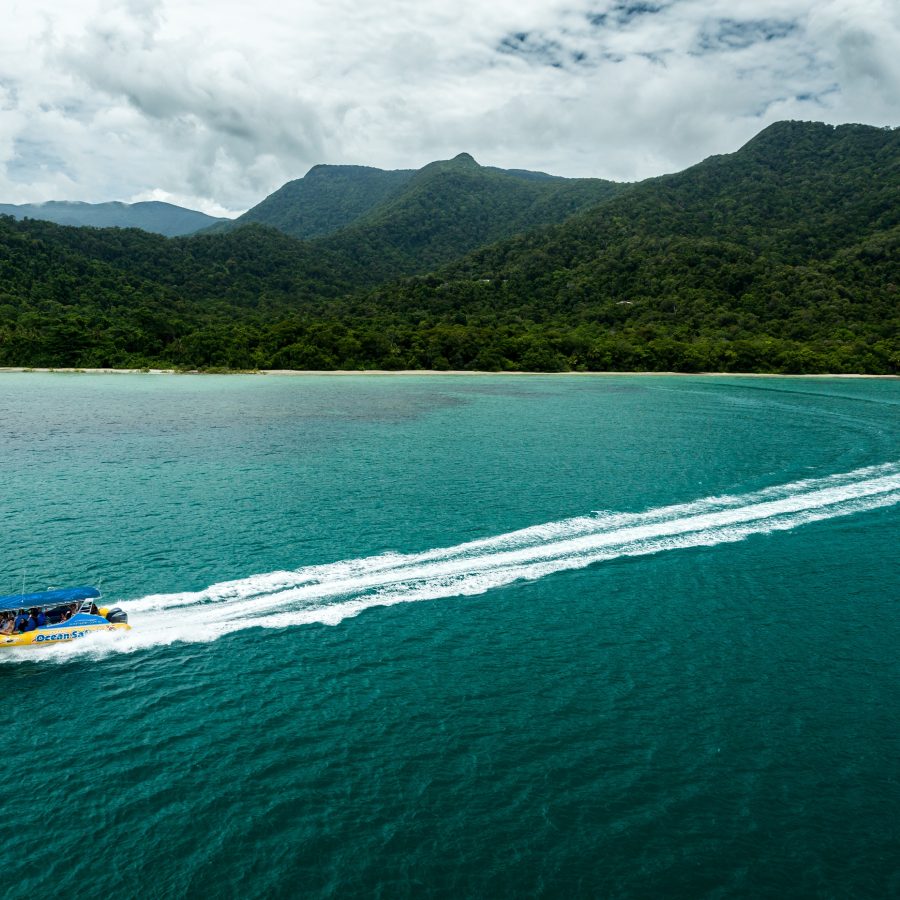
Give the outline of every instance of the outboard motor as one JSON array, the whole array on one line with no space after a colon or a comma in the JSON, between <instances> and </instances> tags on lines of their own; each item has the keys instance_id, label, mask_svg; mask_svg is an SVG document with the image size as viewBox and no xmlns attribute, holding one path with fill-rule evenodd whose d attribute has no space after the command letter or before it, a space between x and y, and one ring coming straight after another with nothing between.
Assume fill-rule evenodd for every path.
<instances>
[{"instance_id":1,"label":"outboard motor","mask_svg":"<svg viewBox=\"0 0 900 900\"><path fill-rule=\"evenodd\" d=\"M106 619L112 624L127 624L127 614L120 608L116 607L109 610L106 615Z\"/></svg>"}]
</instances>

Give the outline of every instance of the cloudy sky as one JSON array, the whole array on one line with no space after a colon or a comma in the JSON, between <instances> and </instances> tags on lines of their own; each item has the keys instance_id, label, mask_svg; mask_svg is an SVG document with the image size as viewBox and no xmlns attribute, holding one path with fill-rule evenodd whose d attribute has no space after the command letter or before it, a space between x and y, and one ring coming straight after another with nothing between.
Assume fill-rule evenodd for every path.
<instances>
[{"instance_id":1,"label":"cloudy sky","mask_svg":"<svg viewBox=\"0 0 900 900\"><path fill-rule=\"evenodd\" d=\"M467 150L482 164L539 169L558 174L632 180L683 168L709 155L734 150L768 123L785 118L900 125L900 4L895 0L392 0L86 0L5 0L0 38L0 202L163 199L220 214L242 210L318 162L352 163L408 169Z\"/></svg>"}]
</instances>

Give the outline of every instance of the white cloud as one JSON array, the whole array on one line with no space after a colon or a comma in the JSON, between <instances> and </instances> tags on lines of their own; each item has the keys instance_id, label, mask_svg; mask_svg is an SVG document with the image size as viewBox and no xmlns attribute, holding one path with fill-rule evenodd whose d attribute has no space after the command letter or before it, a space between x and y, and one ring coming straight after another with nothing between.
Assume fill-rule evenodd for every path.
<instances>
[{"instance_id":1,"label":"white cloud","mask_svg":"<svg viewBox=\"0 0 900 900\"><path fill-rule=\"evenodd\" d=\"M768 123L783 117L896 125L900 119L900 8L891 0L523 0L387 1L364 5L355 0L214 0L92 0L76 6L63 0L37 0L17 7L0 34L0 201L161 198L213 212L243 209L319 161L410 168L466 150L484 164L542 169L560 174L634 179L684 167L708 155L733 150Z\"/></svg>"}]
</instances>

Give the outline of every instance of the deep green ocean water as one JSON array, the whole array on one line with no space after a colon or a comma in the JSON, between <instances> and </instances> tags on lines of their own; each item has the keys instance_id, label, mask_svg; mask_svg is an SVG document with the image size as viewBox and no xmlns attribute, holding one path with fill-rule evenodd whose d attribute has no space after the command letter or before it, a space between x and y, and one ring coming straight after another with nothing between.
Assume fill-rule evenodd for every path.
<instances>
[{"instance_id":1,"label":"deep green ocean water","mask_svg":"<svg viewBox=\"0 0 900 900\"><path fill-rule=\"evenodd\" d=\"M4 786L0 796L4 897L900 897L900 381L637 377L178 377L21 374L0 376L0 493L3 510L0 594L101 581L105 598L126 608L134 628L126 637L9 654L2 658Z\"/></svg>"}]
</instances>

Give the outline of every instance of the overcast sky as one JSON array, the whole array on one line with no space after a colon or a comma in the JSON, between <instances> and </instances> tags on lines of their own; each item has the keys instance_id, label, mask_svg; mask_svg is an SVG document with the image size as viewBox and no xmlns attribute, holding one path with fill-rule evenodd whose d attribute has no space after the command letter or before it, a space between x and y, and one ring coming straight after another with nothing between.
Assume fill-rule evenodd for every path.
<instances>
[{"instance_id":1,"label":"overcast sky","mask_svg":"<svg viewBox=\"0 0 900 900\"><path fill-rule=\"evenodd\" d=\"M557 174L631 180L681 169L712 154L733 151L764 126L781 118L900 125L900 2L891 0L451 0L83 0L5 0L0 38L0 202L163 199L218 214L241 211L319 162L411 168L467 150L483 165L539 169Z\"/></svg>"}]
</instances>

